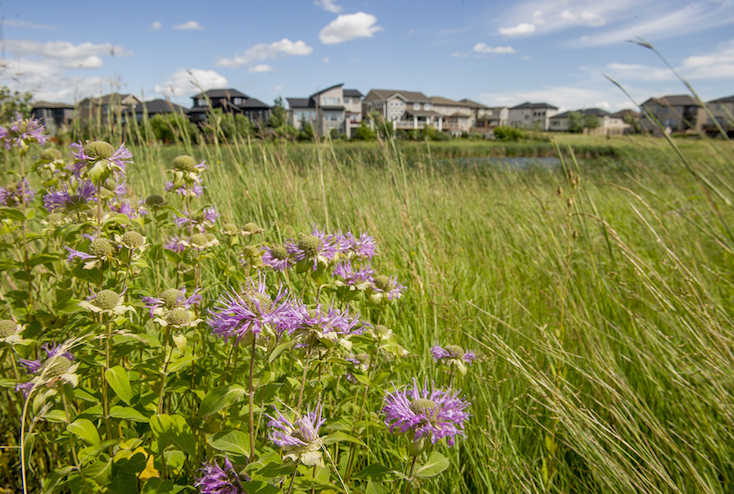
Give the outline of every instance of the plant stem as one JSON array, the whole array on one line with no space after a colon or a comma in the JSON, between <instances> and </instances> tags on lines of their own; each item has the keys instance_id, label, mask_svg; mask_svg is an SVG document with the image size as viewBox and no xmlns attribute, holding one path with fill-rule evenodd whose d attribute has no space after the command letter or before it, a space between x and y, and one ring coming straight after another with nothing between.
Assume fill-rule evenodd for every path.
<instances>
[{"instance_id":1,"label":"plant stem","mask_svg":"<svg viewBox=\"0 0 734 494\"><path fill-rule=\"evenodd\" d=\"M159 399L157 411L158 414L161 414L163 410L164 390L167 377L167 372L170 356L167 351L168 345L169 327L166 325L164 333L164 347L163 351L164 355L164 364L163 371L161 377L161 382L159 392Z\"/></svg>"},{"instance_id":2,"label":"plant stem","mask_svg":"<svg viewBox=\"0 0 734 494\"><path fill-rule=\"evenodd\" d=\"M250 369L249 376L249 422L250 444L250 451L249 462L254 462L255 454L254 419L254 390L253 386L254 364L256 348L256 338L253 337L253 341L251 347Z\"/></svg>"}]
</instances>

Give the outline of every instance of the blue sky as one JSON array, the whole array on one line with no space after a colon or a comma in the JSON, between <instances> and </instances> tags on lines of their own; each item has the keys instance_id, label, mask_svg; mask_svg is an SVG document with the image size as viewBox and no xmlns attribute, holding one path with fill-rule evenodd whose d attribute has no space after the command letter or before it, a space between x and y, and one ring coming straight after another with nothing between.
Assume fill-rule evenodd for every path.
<instances>
[{"instance_id":1,"label":"blue sky","mask_svg":"<svg viewBox=\"0 0 734 494\"><path fill-rule=\"evenodd\" d=\"M515 1L443 0L373 0L109 1L7 0L0 5L2 27L0 84L33 92L35 100L71 102L114 90L151 99L166 97L189 108L197 84L205 89L230 86L271 105L275 97L302 97L340 82L365 94L371 89L402 89L455 99L469 98L491 106L514 105L527 101L543 101L567 109L598 107L613 111L633 105L622 92L603 77L605 73L620 82L640 103L651 96L685 93L685 89L654 52L625 41L639 36L652 43L706 100L734 94L734 0L703 0L692 3L674 0L519 0Z\"/></svg>"}]
</instances>

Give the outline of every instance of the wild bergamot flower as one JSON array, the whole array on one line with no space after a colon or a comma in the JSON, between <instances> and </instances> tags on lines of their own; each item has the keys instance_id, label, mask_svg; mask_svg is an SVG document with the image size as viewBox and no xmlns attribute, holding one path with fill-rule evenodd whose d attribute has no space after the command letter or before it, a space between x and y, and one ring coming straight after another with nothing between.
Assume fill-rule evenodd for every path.
<instances>
[{"instance_id":1,"label":"wild bergamot flower","mask_svg":"<svg viewBox=\"0 0 734 494\"><path fill-rule=\"evenodd\" d=\"M430 349L436 363L445 364L457 368L462 375L466 374L467 371L466 364L471 364L476 357L475 353L472 351L466 351L461 347L457 345L448 345L444 348L443 348L437 344Z\"/></svg>"},{"instance_id":2,"label":"wild bergamot flower","mask_svg":"<svg viewBox=\"0 0 734 494\"><path fill-rule=\"evenodd\" d=\"M335 258L339 251L339 247L336 235L332 234L326 234L325 230L321 233L314 226L311 234L302 234L298 240L287 242L286 247L288 252L299 264L299 272L307 269L310 265L313 271L317 270L319 263L328 266Z\"/></svg>"},{"instance_id":3,"label":"wild bergamot flower","mask_svg":"<svg viewBox=\"0 0 734 494\"><path fill-rule=\"evenodd\" d=\"M319 428L326 421L321 419L322 411L320 402L313 412L309 409L305 415L297 417L292 420L285 417L281 412L276 409L277 418L267 415L270 420L269 425L272 429L269 436L272 441L284 451L284 458L289 458L302 463L307 466L324 465L321 450L323 443L319 435Z\"/></svg>"},{"instance_id":4,"label":"wild bergamot flower","mask_svg":"<svg viewBox=\"0 0 734 494\"><path fill-rule=\"evenodd\" d=\"M30 144L36 142L43 147L50 136L44 134L45 128L38 119L30 118L23 118L20 113L16 113L14 118L8 127L0 127L0 144L4 145L8 151L13 147L18 148L23 155L28 149Z\"/></svg>"},{"instance_id":5,"label":"wild bergamot flower","mask_svg":"<svg viewBox=\"0 0 734 494\"><path fill-rule=\"evenodd\" d=\"M76 161L67 168L78 178L86 167L87 176L94 182L99 182L108 175L108 172L113 173L117 176L124 177L126 170L126 165L132 163L132 153L122 144L116 150L109 142L98 140L96 141L88 141L83 145L80 143L72 143L70 154Z\"/></svg>"},{"instance_id":6,"label":"wild bergamot flower","mask_svg":"<svg viewBox=\"0 0 734 494\"><path fill-rule=\"evenodd\" d=\"M374 274L374 270L369 265L360 267L356 267L348 260L336 264L333 271L333 276L336 278L334 282L337 287L346 287L350 290L364 291L371 286Z\"/></svg>"},{"instance_id":7,"label":"wild bergamot flower","mask_svg":"<svg viewBox=\"0 0 734 494\"><path fill-rule=\"evenodd\" d=\"M119 295L114 291L109 289L105 289L91 295L86 301L79 302L79 306L93 312L111 315L115 315L119 316L128 311L134 312L134 307L124 305L124 294L126 289Z\"/></svg>"},{"instance_id":8,"label":"wild bergamot flower","mask_svg":"<svg viewBox=\"0 0 734 494\"><path fill-rule=\"evenodd\" d=\"M374 303L379 303L386 300L389 301L400 298L402 296L402 292L406 290L406 286L399 283L396 277L391 277L384 275L378 275L373 278L371 287L372 293L370 296L370 301Z\"/></svg>"},{"instance_id":9,"label":"wild bergamot flower","mask_svg":"<svg viewBox=\"0 0 734 494\"><path fill-rule=\"evenodd\" d=\"M465 411L471 403L458 398L458 391L435 389L433 382L429 391L426 384L420 390L415 379L412 387L408 386L401 390L396 390L386 395L382 411L385 415L385 423L393 433L396 429L401 433L411 432L414 443L425 437L434 444L445 437L449 446L453 446L456 435L463 435L464 423L471 415Z\"/></svg>"},{"instance_id":10,"label":"wild bergamot flower","mask_svg":"<svg viewBox=\"0 0 734 494\"><path fill-rule=\"evenodd\" d=\"M87 207L89 203L96 202L97 189L91 181L85 179L76 183L76 193L71 193L68 187L63 184L58 188L51 187L47 190L47 194L43 196L44 207L50 212L56 212L60 210L67 212L73 212L78 211Z\"/></svg>"},{"instance_id":11,"label":"wild bergamot flower","mask_svg":"<svg viewBox=\"0 0 734 494\"><path fill-rule=\"evenodd\" d=\"M19 362L26 370L30 374L35 376L31 381L24 383L17 383L16 390L22 391L26 397L34 387L44 385L50 388L59 381L68 383L75 387L78 382L78 378L75 373L78 365L74 363L74 358L72 354L67 351L65 345L57 345L53 342L42 345L47 354L47 358L43 361L39 359L34 360L20 359Z\"/></svg>"},{"instance_id":12,"label":"wild bergamot flower","mask_svg":"<svg viewBox=\"0 0 734 494\"><path fill-rule=\"evenodd\" d=\"M93 239L87 248L87 252L83 252L69 247L64 247L69 253L67 260L70 264L76 257L85 261L84 269L91 269L100 266L103 261L108 261L114 258L117 253L117 247L110 240L103 237Z\"/></svg>"},{"instance_id":13,"label":"wild bergamot flower","mask_svg":"<svg viewBox=\"0 0 734 494\"><path fill-rule=\"evenodd\" d=\"M35 193L31 187L27 179L23 178L16 183L5 187L0 187L0 204L11 207L20 204L26 204L35 197Z\"/></svg>"},{"instance_id":14,"label":"wild bergamot flower","mask_svg":"<svg viewBox=\"0 0 734 494\"><path fill-rule=\"evenodd\" d=\"M22 341L20 334L23 329L21 325L12 320L6 319L2 319L0 322L0 343L4 342L12 344L18 342Z\"/></svg>"},{"instance_id":15,"label":"wild bergamot flower","mask_svg":"<svg viewBox=\"0 0 734 494\"><path fill-rule=\"evenodd\" d=\"M287 250L284 246L277 245L273 246L263 247L262 254L262 263L275 271L284 271L292 266L295 261L290 256Z\"/></svg>"},{"instance_id":16,"label":"wild bergamot flower","mask_svg":"<svg viewBox=\"0 0 734 494\"><path fill-rule=\"evenodd\" d=\"M242 485L242 481L248 481L251 479L246 474L237 472L228 457L225 456L224 463L224 468L220 467L215 460L203 463L198 476L195 481L195 487L199 488L200 494L247 494Z\"/></svg>"},{"instance_id":17,"label":"wild bergamot flower","mask_svg":"<svg viewBox=\"0 0 734 494\"><path fill-rule=\"evenodd\" d=\"M195 312L191 310L191 306L200 304L201 300L201 296L196 288L190 297L186 297L186 287L182 287L181 290L172 288L163 291L159 297L142 297L143 301L150 310L150 317L163 326L170 326L179 328L188 327L194 327L203 321L196 318Z\"/></svg>"}]
</instances>

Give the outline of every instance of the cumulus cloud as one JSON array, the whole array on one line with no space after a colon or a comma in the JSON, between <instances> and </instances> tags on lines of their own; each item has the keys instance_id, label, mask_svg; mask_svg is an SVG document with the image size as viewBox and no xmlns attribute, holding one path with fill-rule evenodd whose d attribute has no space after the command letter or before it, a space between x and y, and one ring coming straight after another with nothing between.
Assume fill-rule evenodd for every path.
<instances>
[{"instance_id":1,"label":"cumulus cloud","mask_svg":"<svg viewBox=\"0 0 734 494\"><path fill-rule=\"evenodd\" d=\"M154 22L153 22L150 28L151 31L155 31L160 30L162 26L161 22L157 21L156 21Z\"/></svg>"},{"instance_id":2,"label":"cumulus cloud","mask_svg":"<svg viewBox=\"0 0 734 494\"><path fill-rule=\"evenodd\" d=\"M197 22L198 21L192 20L185 23L177 25L173 25L174 29L181 30L201 30L205 29Z\"/></svg>"},{"instance_id":3,"label":"cumulus cloud","mask_svg":"<svg viewBox=\"0 0 734 494\"><path fill-rule=\"evenodd\" d=\"M63 65L67 68L78 68L93 69L102 67L104 63L100 57L96 55L93 55L82 59L66 61Z\"/></svg>"},{"instance_id":4,"label":"cumulus cloud","mask_svg":"<svg viewBox=\"0 0 734 494\"><path fill-rule=\"evenodd\" d=\"M265 64L259 64L249 68L248 71L251 73L259 73L272 72L276 69L275 68L269 65Z\"/></svg>"},{"instance_id":5,"label":"cumulus cloud","mask_svg":"<svg viewBox=\"0 0 734 494\"><path fill-rule=\"evenodd\" d=\"M233 58L222 58L215 63L215 66L232 68L236 68L254 61L263 61L269 59L274 59L281 58L285 56L306 56L311 54L314 49L301 40L294 42L290 41L287 37L283 39L269 44L263 43L255 45L242 52L237 53Z\"/></svg>"},{"instance_id":6,"label":"cumulus cloud","mask_svg":"<svg viewBox=\"0 0 734 494\"><path fill-rule=\"evenodd\" d=\"M536 26L533 24L523 22L514 27L504 28L500 28L499 31L502 34L508 36L514 36L533 33L536 29Z\"/></svg>"},{"instance_id":7,"label":"cumulus cloud","mask_svg":"<svg viewBox=\"0 0 734 494\"><path fill-rule=\"evenodd\" d=\"M320 31L319 36L320 41L325 44L337 44L346 41L358 38L371 38L376 32L383 31L382 27L375 25L378 19L373 15L362 12L353 14L341 15Z\"/></svg>"},{"instance_id":8,"label":"cumulus cloud","mask_svg":"<svg viewBox=\"0 0 734 494\"><path fill-rule=\"evenodd\" d=\"M314 4L322 8L326 11L332 12L333 13L337 13L341 12L342 8L341 6L337 5L335 0L315 0Z\"/></svg>"},{"instance_id":9,"label":"cumulus cloud","mask_svg":"<svg viewBox=\"0 0 734 494\"><path fill-rule=\"evenodd\" d=\"M163 95L171 97L189 96L199 92L214 88L219 88L228 86L228 82L225 77L212 70L194 69L179 69L170 75L164 83L155 86L154 91Z\"/></svg>"},{"instance_id":10,"label":"cumulus cloud","mask_svg":"<svg viewBox=\"0 0 734 494\"><path fill-rule=\"evenodd\" d=\"M114 45L109 43L97 44L87 42L76 45L72 43L63 41L40 42L29 40L5 40L5 51L13 54L18 57L42 57L46 58L70 60L72 61L86 58L92 56L131 56L132 52L119 45Z\"/></svg>"},{"instance_id":11,"label":"cumulus cloud","mask_svg":"<svg viewBox=\"0 0 734 494\"><path fill-rule=\"evenodd\" d=\"M480 42L474 46L473 51L478 53L485 54L512 54L516 51L510 46L497 46L495 47L489 46L484 43Z\"/></svg>"}]
</instances>

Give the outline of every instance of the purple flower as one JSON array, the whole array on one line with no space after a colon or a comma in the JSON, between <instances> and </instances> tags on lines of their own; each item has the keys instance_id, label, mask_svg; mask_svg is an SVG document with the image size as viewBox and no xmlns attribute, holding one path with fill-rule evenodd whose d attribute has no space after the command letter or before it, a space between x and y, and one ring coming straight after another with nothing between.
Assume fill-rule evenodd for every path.
<instances>
[{"instance_id":1,"label":"purple flower","mask_svg":"<svg viewBox=\"0 0 734 494\"><path fill-rule=\"evenodd\" d=\"M386 298L388 301L402 297L402 292L406 290L406 286L399 283L394 275L392 278L385 275L378 275L373 278L372 289L377 296L378 303L382 298Z\"/></svg>"},{"instance_id":2,"label":"purple flower","mask_svg":"<svg viewBox=\"0 0 734 494\"><path fill-rule=\"evenodd\" d=\"M469 407L471 403L458 398L458 391L435 389L433 382L430 393L426 383L421 391L418 387L414 378L412 388L408 386L400 391L396 390L385 397L382 411L385 415L385 423L393 433L397 429L401 433L412 432L414 442L425 436L434 444L445 437L449 446L454 445L456 435L463 435L464 423L471 415L464 410Z\"/></svg>"},{"instance_id":3,"label":"purple flower","mask_svg":"<svg viewBox=\"0 0 734 494\"><path fill-rule=\"evenodd\" d=\"M279 410L274 409L278 416L277 418L267 415L270 420L269 425L272 429L269 436L273 443L282 448L285 453L284 458L290 458L295 461L299 461L308 466L319 465L323 466L323 461L321 457L321 450L322 442L319 436L319 428L326 421L322 419L322 408L319 402L313 412L309 408L306 414L292 421L285 417Z\"/></svg>"},{"instance_id":4,"label":"purple flower","mask_svg":"<svg viewBox=\"0 0 734 494\"><path fill-rule=\"evenodd\" d=\"M16 183L18 184L13 184L6 188L4 187L0 187L0 204L7 206L12 206L23 203L26 204L35 198L35 193L32 188L31 188L27 179L23 178Z\"/></svg>"},{"instance_id":5,"label":"purple flower","mask_svg":"<svg viewBox=\"0 0 734 494\"><path fill-rule=\"evenodd\" d=\"M377 246L374 237L364 233L357 238L350 232L347 232L346 234L340 237L340 251L350 258L354 257L360 259L371 259L376 253Z\"/></svg>"},{"instance_id":6,"label":"purple flower","mask_svg":"<svg viewBox=\"0 0 734 494\"><path fill-rule=\"evenodd\" d=\"M290 258L286 248L282 246L273 246L271 247L263 247L262 261L264 265L268 266L275 271L283 271L291 267L294 263L293 259Z\"/></svg>"},{"instance_id":7,"label":"purple flower","mask_svg":"<svg viewBox=\"0 0 734 494\"><path fill-rule=\"evenodd\" d=\"M203 463L202 467L199 471L200 475L196 480L194 485L198 488L201 494L247 494L241 484L242 480L247 481L251 479L246 475L237 473L229 459L225 455L224 468L220 467L215 460L207 463Z\"/></svg>"},{"instance_id":8,"label":"purple flower","mask_svg":"<svg viewBox=\"0 0 734 494\"><path fill-rule=\"evenodd\" d=\"M171 251L179 253L184 251L187 247L187 243L177 235L172 235L164 244L164 248Z\"/></svg>"},{"instance_id":9,"label":"purple flower","mask_svg":"<svg viewBox=\"0 0 734 494\"><path fill-rule=\"evenodd\" d=\"M174 190L174 187L176 193L183 196L196 197L200 197L203 193L204 187L198 183L195 183L190 186L186 185L176 188L174 182L165 182L165 190L168 191Z\"/></svg>"},{"instance_id":10,"label":"purple flower","mask_svg":"<svg viewBox=\"0 0 734 494\"><path fill-rule=\"evenodd\" d=\"M437 344L431 348L431 352L436 362L442 361L461 360L468 364L472 363L476 357L475 353L472 351L465 352L463 348L457 345L448 345L444 348L443 348Z\"/></svg>"},{"instance_id":11,"label":"purple flower","mask_svg":"<svg viewBox=\"0 0 734 494\"><path fill-rule=\"evenodd\" d=\"M74 381L64 374L71 374L76 370L72 363L75 359L73 355L67 351L64 351L63 347L52 342L44 344L41 348L45 350L47 357L43 362L40 358L35 360L19 359L19 363L26 369L27 373L36 376L31 381L24 383L18 383L16 386L16 391L22 391L26 397L33 388L41 383L40 378L43 377L47 386L52 386L56 381L61 380L68 382Z\"/></svg>"},{"instance_id":12,"label":"purple flower","mask_svg":"<svg viewBox=\"0 0 734 494\"><path fill-rule=\"evenodd\" d=\"M186 288L185 286L180 289L168 289L162 292L158 298L145 296L141 298L146 308L150 309L150 317L152 318L157 314L162 313L164 309L169 310L182 307L188 310L194 305L200 304L202 297L198 293L199 289L197 287L190 297L186 297Z\"/></svg>"},{"instance_id":13,"label":"purple flower","mask_svg":"<svg viewBox=\"0 0 734 494\"><path fill-rule=\"evenodd\" d=\"M262 276L257 285L252 279L248 280L248 286L242 294L234 292L224 295L215 303L215 307L209 311L210 318L206 321L212 327L212 332L228 341L233 337L237 345L245 337L245 344L251 343L253 338L264 335L280 334L284 331L288 330L293 321L292 308L287 297L287 293L281 288L273 300L267 293Z\"/></svg>"},{"instance_id":14,"label":"purple flower","mask_svg":"<svg viewBox=\"0 0 734 494\"><path fill-rule=\"evenodd\" d=\"M139 217L139 212L135 210L132 206L129 201L123 201L118 204L114 204L110 206L111 211L126 215L126 216L131 219Z\"/></svg>"},{"instance_id":15,"label":"purple flower","mask_svg":"<svg viewBox=\"0 0 734 494\"><path fill-rule=\"evenodd\" d=\"M59 189L49 188L46 195L43 198L44 206L49 212L53 212L59 209L70 209L91 202L97 190L93 183L89 180L83 180L77 186L77 194L71 194L66 186L62 184Z\"/></svg>"},{"instance_id":16,"label":"purple flower","mask_svg":"<svg viewBox=\"0 0 734 494\"><path fill-rule=\"evenodd\" d=\"M132 153L125 147L124 143L116 150L109 143L102 141L89 141L84 145L77 143L72 143L70 154L77 161L66 168L72 171L75 176L79 177L84 167L96 167L101 161L105 168L112 169L118 175L124 176L126 171L126 165L132 163Z\"/></svg>"},{"instance_id":17,"label":"purple flower","mask_svg":"<svg viewBox=\"0 0 734 494\"><path fill-rule=\"evenodd\" d=\"M186 214L186 216L179 216L177 213L174 218L174 222L177 227L182 229L183 228L188 225L192 225L194 224L194 220L190 219L188 215L188 211L184 210L184 214Z\"/></svg>"},{"instance_id":18,"label":"purple flower","mask_svg":"<svg viewBox=\"0 0 734 494\"><path fill-rule=\"evenodd\" d=\"M70 263L76 258L86 261L90 261L89 266L90 268L94 263L108 260L113 257L117 253L117 249L113 243L108 239L102 237L98 238L92 238L86 252L81 251L64 246L69 253L66 261Z\"/></svg>"},{"instance_id":19,"label":"purple flower","mask_svg":"<svg viewBox=\"0 0 734 494\"><path fill-rule=\"evenodd\" d=\"M20 113L16 113L15 118L11 123L9 127L0 127L0 144L4 145L8 151L13 147L22 148L33 142L37 142L40 146L44 146L49 136L44 133L45 129L39 120L32 118L24 119Z\"/></svg>"},{"instance_id":20,"label":"purple flower","mask_svg":"<svg viewBox=\"0 0 734 494\"><path fill-rule=\"evenodd\" d=\"M337 280L337 284L340 284L344 286L353 287L360 290L364 290L371 285L373 281L374 271L369 265L355 269L350 261L344 261L337 264L334 269L333 274L336 277L341 278L341 280Z\"/></svg>"},{"instance_id":21,"label":"purple flower","mask_svg":"<svg viewBox=\"0 0 734 494\"><path fill-rule=\"evenodd\" d=\"M296 261L302 262L313 265L313 270L316 271L320 262L327 265L334 259L339 251L340 247L337 236L333 234L326 234L325 231L319 232L314 225L311 234L304 234L296 241L290 241L286 243L286 248Z\"/></svg>"},{"instance_id":22,"label":"purple flower","mask_svg":"<svg viewBox=\"0 0 734 494\"><path fill-rule=\"evenodd\" d=\"M327 340L336 341L340 338L346 338L350 336L362 334L365 325L359 320L359 315L350 316L348 308L341 312L333 307L327 307L319 303L315 309L309 309L303 305L296 307L293 312L294 316L289 333L295 337L304 340L314 336L317 340Z\"/></svg>"},{"instance_id":23,"label":"purple flower","mask_svg":"<svg viewBox=\"0 0 734 494\"><path fill-rule=\"evenodd\" d=\"M215 224L220 215L217 211L215 206L208 206L203 209L202 218L203 222L213 225Z\"/></svg>"}]
</instances>

